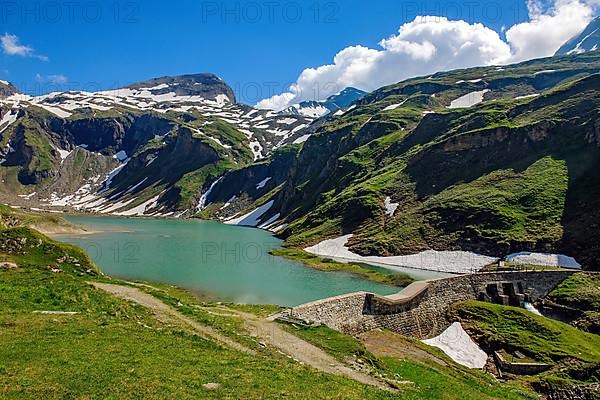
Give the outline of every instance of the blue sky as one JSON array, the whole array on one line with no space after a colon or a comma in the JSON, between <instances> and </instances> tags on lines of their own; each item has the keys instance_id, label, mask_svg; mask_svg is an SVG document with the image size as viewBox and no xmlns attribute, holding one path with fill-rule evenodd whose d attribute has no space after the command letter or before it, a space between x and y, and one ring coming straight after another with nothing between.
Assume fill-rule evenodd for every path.
<instances>
[{"instance_id":1,"label":"blue sky","mask_svg":"<svg viewBox=\"0 0 600 400\"><path fill-rule=\"evenodd\" d=\"M51 81L73 89L111 88L158 76L212 71L230 84L243 101L252 103L282 91L298 78L303 69L331 63L335 54L348 46L359 45L377 49L379 41L397 33L402 24L413 20L416 15L441 15L471 23L480 22L503 35L501 29L529 19L525 0L482 2L477 6L467 6L473 1L313 1L190 1L88 2L84 0L71 9L68 2L3 2L0 17L4 32L18 37L17 45L29 47L25 54L1 54L0 79L8 80L29 92L49 91Z\"/></svg>"}]
</instances>

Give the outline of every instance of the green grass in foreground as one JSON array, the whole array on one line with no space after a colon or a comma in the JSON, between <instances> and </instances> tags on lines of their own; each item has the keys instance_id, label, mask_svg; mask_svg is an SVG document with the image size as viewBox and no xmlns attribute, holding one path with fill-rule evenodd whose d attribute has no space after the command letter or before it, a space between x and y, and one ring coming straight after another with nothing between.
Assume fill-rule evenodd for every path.
<instances>
[{"instance_id":1,"label":"green grass in foreground","mask_svg":"<svg viewBox=\"0 0 600 400\"><path fill-rule=\"evenodd\" d=\"M323 271L342 271L354 274L375 282L403 287L407 286L415 280L406 274L389 272L381 268L374 267L363 263L342 263L329 258L321 258L301 250L293 248L282 248L271 251L273 255L282 257L303 263L312 268Z\"/></svg>"},{"instance_id":2,"label":"green grass in foreground","mask_svg":"<svg viewBox=\"0 0 600 400\"><path fill-rule=\"evenodd\" d=\"M497 382L491 375L475 370L471 370L452 364L445 366L432 362L419 361L386 357L377 357L368 351L363 344L354 338L323 326L319 327L297 327L288 325L288 330L329 353L340 360L352 360L367 365L383 376L392 381L400 382L401 393L397 395L399 399L458 399L466 400L497 399L532 399L536 396L512 385L503 385ZM440 352L421 344L420 348L430 350L434 356L439 357ZM449 359L443 355L441 356L450 363Z\"/></svg>"},{"instance_id":3,"label":"green grass in foreground","mask_svg":"<svg viewBox=\"0 0 600 400\"><path fill-rule=\"evenodd\" d=\"M116 298L87 284L88 280L107 279L88 274L80 276L78 267L57 263L64 251L77 258L81 266L90 266L80 249L54 242L25 228L0 230L2 243L21 237L34 244L35 250L2 252L2 257L17 264L19 268L0 271L0 398L17 399L41 398L46 399L81 398L173 398L184 399L207 398L244 398L248 399L289 397L299 399L311 398L378 399L391 398L390 394L347 379L324 374L294 362L274 351L266 350L255 356L224 348L174 326L162 324L144 308ZM182 301L181 311L214 328L244 337L242 342L252 343L248 334L240 330L236 319L211 315L193 307L193 296L187 297L176 289L161 291L166 302ZM39 314L33 311L73 311L81 313L73 316ZM203 383L217 382L223 386L213 392L203 388ZM57 265L64 269L62 273L51 273L45 265Z\"/></svg>"}]
</instances>

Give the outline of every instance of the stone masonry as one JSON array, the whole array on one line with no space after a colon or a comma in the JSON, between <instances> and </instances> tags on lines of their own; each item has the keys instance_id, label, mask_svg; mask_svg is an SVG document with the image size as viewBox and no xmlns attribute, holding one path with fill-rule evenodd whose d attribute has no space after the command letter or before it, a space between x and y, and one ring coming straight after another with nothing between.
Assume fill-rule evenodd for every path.
<instances>
[{"instance_id":1,"label":"stone masonry","mask_svg":"<svg viewBox=\"0 0 600 400\"><path fill-rule=\"evenodd\" d=\"M456 302L471 300L493 301L509 305L520 305L524 301L533 302L545 296L574 272L568 271L538 271L534 272L514 272L480 273L414 283L398 294L384 297L370 293L360 292L329 298L298 306L292 309L290 313L293 318L322 323L334 329L350 334L355 335L376 329L387 329L403 335L419 339L435 336L447 328L450 324L446 317L449 306Z\"/></svg>"}]
</instances>

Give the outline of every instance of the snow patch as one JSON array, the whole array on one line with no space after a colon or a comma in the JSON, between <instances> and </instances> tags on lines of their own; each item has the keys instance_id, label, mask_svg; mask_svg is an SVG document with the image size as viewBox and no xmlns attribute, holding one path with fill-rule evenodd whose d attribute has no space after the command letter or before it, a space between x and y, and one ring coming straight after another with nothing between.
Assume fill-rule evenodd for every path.
<instances>
[{"instance_id":1,"label":"snow patch","mask_svg":"<svg viewBox=\"0 0 600 400\"><path fill-rule=\"evenodd\" d=\"M122 162L128 158L127 153L123 150L121 150L112 157Z\"/></svg>"},{"instance_id":2,"label":"snow patch","mask_svg":"<svg viewBox=\"0 0 600 400\"><path fill-rule=\"evenodd\" d=\"M211 193L214 188L214 187L224 178L220 177L212 183L208 190L203 194L202 195L200 199L197 208L198 212L199 211L203 210L209 204L208 201L208 197Z\"/></svg>"},{"instance_id":3,"label":"snow patch","mask_svg":"<svg viewBox=\"0 0 600 400\"><path fill-rule=\"evenodd\" d=\"M484 98L484 95L491 91L488 89L484 89L486 90L472 92L458 98L451 102L450 106L447 107L450 109L469 108L475 105L482 103Z\"/></svg>"},{"instance_id":4,"label":"snow patch","mask_svg":"<svg viewBox=\"0 0 600 400\"><path fill-rule=\"evenodd\" d=\"M540 96L540 94L531 94L529 95L519 96L515 97L515 100L519 100L523 99L534 98Z\"/></svg>"},{"instance_id":5,"label":"snow patch","mask_svg":"<svg viewBox=\"0 0 600 400\"><path fill-rule=\"evenodd\" d=\"M458 364L474 369L481 369L486 365L488 356L471 338L459 322L455 322L441 334L434 338L421 341L430 346L438 348L442 351Z\"/></svg>"},{"instance_id":6,"label":"snow patch","mask_svg":"<svg viewBox=\"0 0 600 400\"><path fill-rule=\"evenodd\" d=\"M318 256L333 258L343 262L355 262L373 263L393 270L401 267L432 271L457 274L473 273L478 271L485 266L496 262L498 258L485 256L470 252L462 251L440 251L428 250L413 255L384 257L374 256L362 256L352 252L347 248L347 243L352 236L351 234L332 239L323 241L317 245L306 248L305 251Z\"/></svg>"},{"instance_id":7,"label":"snow patch","mask_svg":"<svg viewBox=\"0 0 600 400\"><path fill-rule=\"evenodd\" d=\"M293 141L293 144L300 144L305 142L309 139L311 135L309 133L298 138Z\"/></svg>"},{"instance_id":8,"label":"snow patch","mask_svg":"<svg viewBox=\"0 0 600 400\"><path fill-rule=\"evenodd\" d=\"M151 209L155 207L160 196L160 194L147 201L131 209L120 213L115 213L115 215L122 216L139 216L144 215L146 211Z\"/></svg>"},{"instance_id":9,"label":"snow patch","mask_svg":"<svg viewBox=\"0 0 600 400\"><path fill-rule=\"evenodd\" d=\"M388 195L388 198L387 196L384 203L385 205L386 211L386 215L391 216L393 216L395 213L399 205L399 203L393 203L392 204L391 199Z\"/></svg>"},{"instance_id":10,"label":"snow patch","mask_svg":"<svg viewBox=\"0 0 600 400\"><path fill-rule=\"evenodd\" d=\"M267 177L262 181L257 184L256 189L259 190L265 187L268 182L272 179L271 177Z\"/></svg>"},{"instance_id":11,"label":"snow patch","mask_svg":"<svg viewBox=\"0 0 600 400\"><path fill-rule=\"evenodd\" d=\"M526 264L542 266L557 267L576 269L581 269L581 265L574 258L565 255L527 252L521 252L509 255L504 259L508 262L518 264Z\"/></svg>"},{"instance_id":12,"label":"snow patch","mask_svg":"<svg viewBox=\"0 0 600 400\"><path fill-rule=\"evenodd\" d=\"M231 225L248 226L256 227L260 224L261 218L264 214L270 210L275 201L271 200L253 211L245 215L225 221L225 224Z\"/></svg>"}]
</instances>

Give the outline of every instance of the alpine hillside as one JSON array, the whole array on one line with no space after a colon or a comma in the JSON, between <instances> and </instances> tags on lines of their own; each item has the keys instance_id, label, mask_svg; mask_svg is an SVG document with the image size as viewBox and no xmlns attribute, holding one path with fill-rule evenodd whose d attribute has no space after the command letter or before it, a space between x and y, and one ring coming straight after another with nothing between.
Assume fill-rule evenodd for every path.
<instances>
[{"instance_id":1,"label":"alpine hillside","mask_svg":"<svg viewBox=\"0 0 600 400\"><path fill-rule=\"evenodd\" d=\"M179 215L195 207L200 200L200 190L205 182L214 180L228 170L236 169L268 156L274 150L301 137L301 132L313 119L298 115L289 115L260 110L237 103L232 88L212 73L182 76L158 78L110 91L53 93L35 97L19 93L17 88L7 82L0 83L0 174L3 184L0 190L0 198L8 203L83 210L92 212L128 215Z\"/></svg>"},{"instance_id":2,"label":"alpine hillside","mask_svg":"<svg viewBox=\"0 0 600 400\"><path fill-rule=\"evenodd\" d=\"M599 247L594 232L600 222L597 169L600 164L600 128L598 114L600 106L600 51L535 60L509 66L493 66L439 73L384 87L363 97L354 108L319 125L306 143L280 148L270 159L226 173L208 192L200 216L216 218L232 223L272 229L285 239L288 246L303 247L330 238L352 233L349 248L360 255L404 255L426 250L467 250L496 257L519 251L561 252L576 256L585 267L598 268Z\"/></svg>"}]
</instances>

